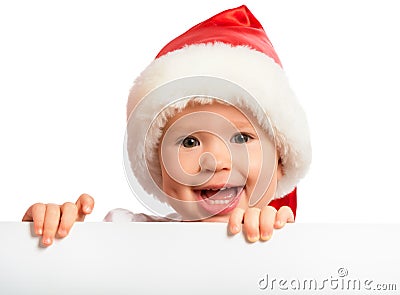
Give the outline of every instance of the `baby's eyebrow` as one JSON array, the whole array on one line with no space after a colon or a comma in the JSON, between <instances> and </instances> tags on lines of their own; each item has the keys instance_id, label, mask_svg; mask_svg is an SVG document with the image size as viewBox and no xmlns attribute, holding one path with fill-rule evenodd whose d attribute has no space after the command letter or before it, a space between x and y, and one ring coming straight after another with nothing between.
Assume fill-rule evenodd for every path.
<instances>
[{"instance_id":1,"label":"baby's eyebrow","mask_svg":"<svg viewBox=\"0 0 400 295\"><path fill-rule=\"evenodd\" d=\"M241 121L236 121L231 123L238 129L249 129L253 130L255 129L253 125L249 122L244 120L239 120Z\"/></svg>"},{"instance_id":2,"label":"baby's eyebrow","mask_svg":"<svg viewBox=\"0 0 400 295\"><path fill-rule=\"evenodd\" d=\"M215 132L214 128L207 130L207 128L202 128L198 123L192 122L187 122L187 124L174 124L163 132L168 133L168 137L179 138L177 137L187 136L195 134L199 132ZM251 122L244 118L236 119L230 122L226 125L230 126L228 129L224 128L216 128L225 133L225 136L231 136L230 132L255 132L256 129Z\"/></svg>"},{"instance_id":3,"label":"baby's eyebrow","mask_svg":"<svg viewBox=\"0 0 400 295\"><path fill-rule=\"evenodd\" d=\"M172 129L168 129L164 131L163 135L163 139L164 141L167 137L168 139L168 141L174 141L174 143L177 139L178 141L186 137L194 134L195 132L196 134L196 129L189 128L186 126L178 126L180 127L175 127Z\"/></svg>"}]
</instances>

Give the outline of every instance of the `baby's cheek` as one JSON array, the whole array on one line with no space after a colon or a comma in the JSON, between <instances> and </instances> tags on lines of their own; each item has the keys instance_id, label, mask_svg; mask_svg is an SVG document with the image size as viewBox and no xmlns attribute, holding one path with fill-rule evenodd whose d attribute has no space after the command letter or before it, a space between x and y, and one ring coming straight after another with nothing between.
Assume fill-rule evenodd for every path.
<instances>
[{"instance_id":1,"label":"baby's cheek","mask_svg":"<svg viewBox=\"0 0 400 295\"><path fill-rule=\"evenodd\" d=\"M199 171L199 163L197 153L193 152L182 152L179 150L175 150L174 154L168 153L164 153L163 156L164 156L160 161L162 168L163 178L166 182L169 179L173 179L177 182L182 183L189 184L193 182L193 178Z\"/></svg>"},{"instance_id":2,"label":"baby's cheek","mask_svg":"<svg viewBox=\"0 0 400 295\"><path fill-rule=\"evenodd\" d=\"M274 163L269 164L265 162L262 166L262 161L253 157L249 162L249 172L246 184L248 201L254 206L261 208L267 205L271 201L274 196L276 191L277 173Z\"/></svg>"},{"instance_id":3,"label":"baby's cheek","mask_svg":"<svg viewBox=\"0 0 400 295\"><path fill-rule=\"evenodd\" d=\"M180 171L186 175L194 175L198 173L199 173L200 169L199 160L199 156L195 153L181 153L178 158L179 159L179 163L178 163Z\"/></svg>"}]
</instances>

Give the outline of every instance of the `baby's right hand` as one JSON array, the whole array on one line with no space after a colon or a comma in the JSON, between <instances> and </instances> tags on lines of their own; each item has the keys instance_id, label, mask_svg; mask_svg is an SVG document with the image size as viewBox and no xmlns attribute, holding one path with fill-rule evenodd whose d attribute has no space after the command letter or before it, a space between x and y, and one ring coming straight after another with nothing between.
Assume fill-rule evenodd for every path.
<instances>
[{"instance_id":1,"label":"baby's right hand","mask_svg":"<svg viewBox=\"0 0 400 295\"><path fill-rule=\"evenodd\" d=\"M42 244L48 246L52 244L54 239L56 236L62 238L67 236L75 221L84 221L86 215L92 212L94 205L94 199L87 194L82 194L75 203L67 202L62 205L37 203L31 206L26 212L22 220L23 221L27 221L34 222L34 231L36 235L42 236Z\"/></svg>"}]
</instances>

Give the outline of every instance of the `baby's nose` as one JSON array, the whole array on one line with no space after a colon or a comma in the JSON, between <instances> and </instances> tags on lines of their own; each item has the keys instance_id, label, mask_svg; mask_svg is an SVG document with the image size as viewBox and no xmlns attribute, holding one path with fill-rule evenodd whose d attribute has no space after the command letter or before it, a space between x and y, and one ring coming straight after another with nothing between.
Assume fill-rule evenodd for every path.
<instances>
[{"instance_id":1,"label":"baby's nose","mask_svg":"<svg viewBox=\"0 0 400 295\"><path fill-rule=\"evenodd\" d=\"M216 172L222 170L231 170L231 153L228 146L223 140L219 139L214 139L206 145L204 152L200 158L200 166L202 171L209 171Z\"/></svg>"}]
</instances>

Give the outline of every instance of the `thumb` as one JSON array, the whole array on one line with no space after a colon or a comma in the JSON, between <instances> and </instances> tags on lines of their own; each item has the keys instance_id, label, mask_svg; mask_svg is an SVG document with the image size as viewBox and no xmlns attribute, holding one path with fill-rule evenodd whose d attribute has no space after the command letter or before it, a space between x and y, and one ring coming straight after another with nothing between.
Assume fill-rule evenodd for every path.
<instances>
[{"instance_id":1,"label":"thumb","mask_svg":"<svg viewBox=\"0 0 400 295\"><path fill-rule=\"evenodd\" d=\"M93 211L94 205L94 200L90 195L86 194L82 194L78 199L75 204L77 206L78 212L77 221L84 221L85 217Z\"/></svg>"}]
</instances>

